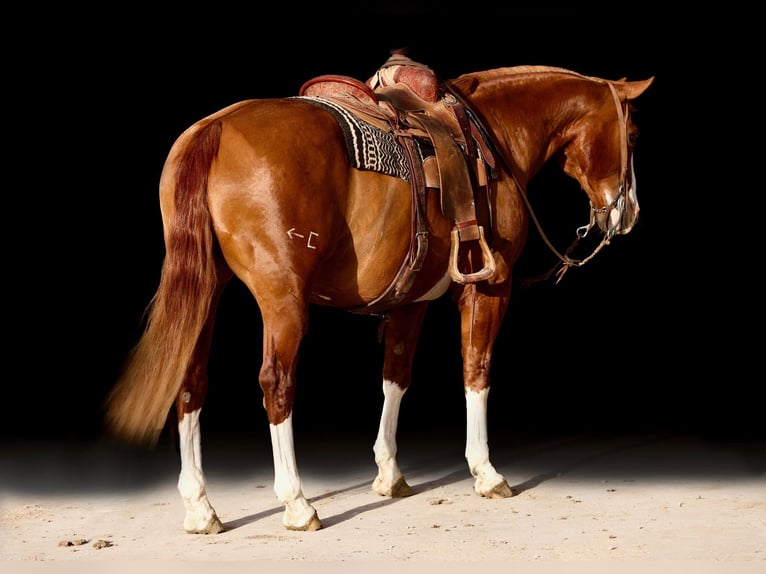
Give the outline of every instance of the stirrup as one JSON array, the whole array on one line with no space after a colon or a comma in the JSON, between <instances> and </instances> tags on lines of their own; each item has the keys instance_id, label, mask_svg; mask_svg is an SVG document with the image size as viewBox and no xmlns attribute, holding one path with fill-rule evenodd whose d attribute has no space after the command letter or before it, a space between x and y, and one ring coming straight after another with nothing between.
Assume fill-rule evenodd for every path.
<instances>
[{"instance_id":1,"label":"stirrup","mask_svg":"<svg viewBox=\"0 0 766 574\"><path fill-rule=\"evenodd\" d=\"M458 268L458 255L460 242L458 229L453 229L451 233L451 242L450 259L448 269L449 274L453 281L461 284L472 283L485 280L489 278L494 274L496 267L494 258L485 240L482 226L478 226L479 234L478 240L480 244L485 264L485 267L477 272L466 274L461 273Z\"/></svg>"}]
</instances>

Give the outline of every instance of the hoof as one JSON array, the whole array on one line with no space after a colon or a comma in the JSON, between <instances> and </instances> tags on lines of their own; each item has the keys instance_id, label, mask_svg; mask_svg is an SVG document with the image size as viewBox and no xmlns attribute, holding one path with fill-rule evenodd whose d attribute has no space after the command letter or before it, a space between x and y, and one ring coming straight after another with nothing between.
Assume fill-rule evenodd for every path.
<instances>
[{"instance_id":1,"label":"hoof","mask_svg":"<svg viewBox=\"0 0 766 574\"><path fill-rule=\"evenodd\" d=\"M221 522L217 516L214 516L208 523L204 528L194 529L186 529L187 533L192 534L217 534L223 532L224 528Z\"/></svg>"},{"instance_id":2,"label":"hoof","mask_svg":"<svg viewBox=\"0 0 766 574\"><path fill-rule=\"evenodd\" d=\"M390 496L393 498L401 498L410 496L414 494L414 490L408 485L404 477L400 477L397 481L392 487Z\"/></svg>"},{"instance_id":3,"label":"hoof","mask_svg":"<svg viewBox=\"0 0 766 574\"><path fill-rule=\"evenodd\" d=\"M504 480L491 489L485 492L479 493L484 497L494 499L510 498L514 495L513 491L507 482Z\"/></svg>"},{"instance_id":4,"label":"hoof","mask_svg":"<svg viewBox=\"0 0 766 574\"><path fill-rule=\"evenodd\" d=\"M404 477L400 477L390 488L383 486L384 482L379 477L373 482L372 489L373 491L381 496L396 498L401 498L411 496L415 491L408 485Z\"/></svg>"},{"instance_id":5,"label":"hoof","mask_svg":"<svg viewBox=\"0 0 766 574\"><path fill-rule=\"evenodd\" d=\"M305 524L301 526L291 525L286 525L286 529L294 531L316 531L322 529L322 524L315 511L310 520Z\"/></svg>"}]
</instances>

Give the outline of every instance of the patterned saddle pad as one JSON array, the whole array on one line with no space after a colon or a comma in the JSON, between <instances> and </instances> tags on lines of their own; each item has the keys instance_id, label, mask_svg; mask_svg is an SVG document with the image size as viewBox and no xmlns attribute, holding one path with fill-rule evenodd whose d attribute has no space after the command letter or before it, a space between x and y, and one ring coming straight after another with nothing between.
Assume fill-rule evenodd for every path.
<instances>
[{"instance_id":1,"label":"patterned saddle pad","mask_svg":"<svg viewBox=\"0 0 766 574\"><path fill-rule=\"evenodd\" d=\"M386 131L363 120L336 102L331 100L315 96L298 96L295 98L309 101L326 109L335 116L344 134L348 159L352 166L358 169L378 172L384 174L397 177L409 182L411 174L405 150L395 140L393 131ZM421 161L426 157L433 154L433 149L429 142L416 138L415 141Z\"/></svg>"}]
</instances>

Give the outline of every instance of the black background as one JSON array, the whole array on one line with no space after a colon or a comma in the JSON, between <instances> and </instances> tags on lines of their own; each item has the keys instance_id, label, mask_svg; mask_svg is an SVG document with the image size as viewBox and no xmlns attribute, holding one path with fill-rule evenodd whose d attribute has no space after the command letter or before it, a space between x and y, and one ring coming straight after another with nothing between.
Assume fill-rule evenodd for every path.
<instances>
[{"instance_id":1,"label":"black background","mask_svg":"<svg viewBox=\"0 0 766 574\"><path fill-rule=\"evenodd\" d=\"M446 13L434 3L345 10L339 5L272 7L271 11L213 8L160 13L115 7L108 13L46 12L44 20L18 22L25 31L6 72L6 240L7 360L1 428L5 436L97 436L101 431L101 404L128 352L140 335L142 314L157 285L163 250L157 187L162 164L175 138L189 125L224 106L243 99L295 95L304 81L326 72L367 79L395 48L403 47L445 79L470 71L523 64L553 65L608 79L656 79L638 102L635 117L641 132L635 159L642 213L637 229L614 242L585 267L570 271L561 283L517 289L495 352L490 408L490 427L544 431L667 429L717 436L763 436L762 375L754 365L762 350L760 303L754 305L760 261L744 254L745 234L759 224L746 189L734 185L730 156L740 145L721 136L720 128L739 122L737 107L722 111L723 79L713 68L718 49L716 21L692 27L638 5L624 12L510 7L501 11L479 4ZM376 319L313 308L310 331L302 347L294 421L297 428L368 433L372 442L382 406L381 358ZM261 326L257 308L240 283L232 284L220 309L211 362L211 385L203 419L206 430L258 430L267 426L257 379L261 358ZM403 401L400 428L462 428L465 420L457 315L448 299L431 305L417 358L413 385ZM587 216L587 203L574 182L547 168L531 183L529 192L549 235L564 249ZM518 272L531 275L548 269L554 262L534 231Z\"/></svg>"}]
</instances>

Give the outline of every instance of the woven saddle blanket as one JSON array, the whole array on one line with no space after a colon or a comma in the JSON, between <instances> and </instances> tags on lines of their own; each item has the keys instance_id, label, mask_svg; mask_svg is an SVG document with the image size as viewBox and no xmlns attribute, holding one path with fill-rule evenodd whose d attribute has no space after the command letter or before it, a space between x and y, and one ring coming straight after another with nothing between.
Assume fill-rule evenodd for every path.
<instances>
[{"instance_id":1,"label":"woven saddle blanket","mask_svg":"<svg viewBox=\"0 0 766 574\"><path fill-rule=\"evenodd\" d=\"M335 117L344 134L348 159L351 165L357 169L377 172L410 181L411 175L410 167L405 150L395 140L393 130L385 130L363 119L342 106L339 102L317 96L298 96L294 98L308 101L326 109ZM422 162L426 158L434 155L434 148L427 139L413 138Z\"/></svg>"}]
</instances>

